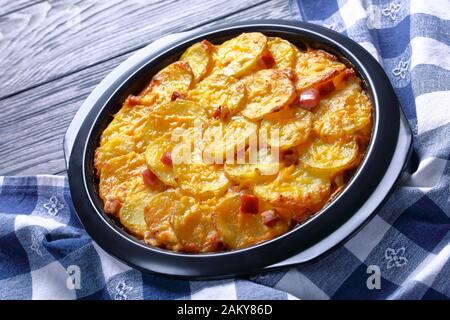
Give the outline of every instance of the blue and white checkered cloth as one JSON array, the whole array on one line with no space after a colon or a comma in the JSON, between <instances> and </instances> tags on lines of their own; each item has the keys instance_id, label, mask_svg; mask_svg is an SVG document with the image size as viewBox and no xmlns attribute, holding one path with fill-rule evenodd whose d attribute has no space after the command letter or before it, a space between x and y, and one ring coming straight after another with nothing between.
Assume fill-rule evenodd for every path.
<instances>
[{"instance_id":1,"label":"blue and white checkered cloth","mask_svg":"<svg viewBox=\"0 0 450 320\"><path fill-rule=\"evenodd\" d=\"M221 281L179 281L142 273L123 264L102 251L89 237L79 223L73 210L66 178L50 176L24 177L0 177L0 298L117 299L294 299L446 299L450 298L450 108L450 5L449 0L371 1L351 0L319 1L291 0L292 11L296 18L326 26L344 34L355 40L373 54L384 67L392 82L414 132L414 150L409 171L402 177L401 184L381 210L358 234L328 255L313 263L278 272ZM380 286L368 278L377 270L381 276ZM79 283L68 277L68 271L81 275ZM369 290L368 282L376 285Z\"/></svg>"}]
</instances>

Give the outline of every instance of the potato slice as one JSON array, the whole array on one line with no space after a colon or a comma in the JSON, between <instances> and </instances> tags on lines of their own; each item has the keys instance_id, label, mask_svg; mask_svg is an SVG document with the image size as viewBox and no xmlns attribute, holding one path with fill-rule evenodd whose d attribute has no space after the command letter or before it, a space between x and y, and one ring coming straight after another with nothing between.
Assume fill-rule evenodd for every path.
<instances>
[{"instance_id":1,"label":"potato slice","mask_svg":"<svg viewBox=\"0 0 450 320\"><path fill-rule=\"evenodd\" d=\"M127 154L132 151L136 151L134 133L144 122L148 114L151 113L152 107L139 105L129 106L127 98L124 105L114 117L114 118L102 133L99 145L95 153L95 158L94 162L97 173L99 175L102 167L107 161L115 157Z\"/></svg>"},{"instance_id":2,"label":"potato slice","mask_svg":"<svg viewBox=\"0 0 450 320\"><path fill-rule=\"evenodd\" d=\"M261 122L260 133L264 132L267 138L267 142L270 146L279 148L283 150L296 146L304 142L309 138L313 122L313 114L306 110L299 108L286 108L276 113L272 114ZM276 129L278 133L278 140L276 136L272 136L271 131L273 134Z\"/></svg>"},{"instance_id":3,"label":"potato slice","mask_svg":"<svg viewBox=\"0 0 450 320\"><path fill-rule=\"evenodd\" d=\"M269 69L265 69L254 73L245 78L245 82L247 91L247 104L242 113L245 117L252 119L259 119L266 115L280 110L292 102L295 96L295 89L293 84L286 74L280 70Z\"/></svg>"},{"instance_id":4,"label":"potato slice","mask_svg":"<svg viewBox=\"0 0 450 320\"><path fill-rule=\"evenodd\" d=\"M281 169L277 177L274 181L267 183L254 186L254 194L275 206L291 208L308 208L313 210L319 207L329 195L330 191L330 181L327 175L314 172L300 165L292 166Z\"/></svg>"},{"instance_id":5,"label":"potato slice","mask_svg":"<svg viewBox=\"0 0 450 320\"><path fill-rule=\"evenodd\" d=\"M202 107L198 104L194 102L188 100L180 99L175 100L166 104L156 106L153 110L151 114L156 116L165 117L170 122L182 123L186 123L191 126L193 126L195 120L199 119L203 122L205 122L207 118L205 113Z\"/></svg>"},{"instance_id":6,"label":"potato slice","mask_svg":"<svg viewBox=\"0 0 450 320\"><path fill-rule=\"evenodd\" d=\"M181 99L177 99L177 100L164 104L156 106L148 116L145 123L135 131L135 136L136 150L139 152L144 152L148 144L153 140L167 134L176 134L175 129L177 128L187 130L196 126L203 125L207 120L207 116L205 111L201 106L194 102Z\"/></svg>"},{"instance_id":7,"label":"potato slice","mask_svg":"<svg viewBox=\"0 0 450 320\"><path fill-rule=\"evenodd\" d=\"M351 134L367 126L371 123L371 104L368 97L361 87L358 79L354 78L348 80L344 89L336 91L321 100L318 106L314 111L315 120L313 126L314 131L320 136L325 138L330 137L339 137Z\"/></svg>"},{"instance_id":8,"label":"potato slice","mask_svg":"<svg viewBox=\"0 0 450 320\"><path fill-rule=\"evenodd\" d=\"M185 211L174 216L173 221L173 228L176 235L183 247L182 251L196 252L211 251L211 238L216 232L213 225L212 216L213 210L211 205L195 202L189 207L187 207ZM183 200L191 205L191 200Z\"/></svg>"},{"instance_id":9,"label":"potato slice","mask_svg":"<svg viewBox=\"0 0 450 320\"><path fill-rule=\"evenodd\" d=\"M184 61L176 61L158 72L152 79L149 85L145 88L141 94L143 96L154 95L157 103L166 103L170 101L174 92L184 95L186 95L188 90L190 89L194 82L194 75L188 62Z\"/></svg>"},{"instance_id":10,"label":"potato slice","mask_svg":"<svg viewBox=\"0 0 450 320\"><path fill-rule=\"evenodd\" d=\"M217 47L215 58L216 66L213 71L215 73L218 71L228 76L232 76L239 77L251 71L256 67L258 59L259 59L264 51L267 47L267 38L262 33L256 32L244 33L225 42Z\"/></svg>"},{"instance_id":11,"label":"potato slice","mask_svg":"<svg viewBox=\"0 0 450 320\"><path fill-rule=\"evenodd\" d=\"M147 225L148 230L145 235L145 241L154 246L161 246L176 250L180 250L181 246L173 229L173 222L174 216L183 214L190 206L195 201L186 201L187 198L182 202L183 195L176 189L170 189L157 194L150 198L147 202L144 209L144 219Z\"/></svg>"},{"instance_id":12,"label":"potato slice","mask_svg":"<svg viewBox=\"0 0 450 320\"><path fill-rule=\"evenodd\" d=\"M197 163L193 164L175 165L175 171L177 176L177 180L182 190L195 197L203 200L224 194L229 186L229 180L225 177L223 169L215 169L209 165Z\"/></svg>"},{"instance_id":13,"label":"potato slice","mask_svg":"<svg viewBox=\"0 0 450 320\"><path fill-rule=\"evenodd\" d=\"M195 252L212 251L211 237L216 234L212 219L212 212L213 205L205 202L201 202L193 197L185 195L177 189L169 189L152 197L148 200L144 210L146 225L148 229L145 239L147 242L155 246L160 246L179 251Z\"/></svg>"},{"instance_id":14,"label":"potato slice","mask_svg":"<svg viewBox=\"0 0 450 320\"><path fill-rule=\"evenodd\" d=\"M279 157L279 153L273 154L269 149L262 149L258 150L256 156L250 155L251 149L247 150L245 159L247 163L240 164L236 161L231 163L227 162L225 164L225 172L230 179L238 183L245 185L252 185L256 182L264 181L273 178L278 172L280 168Z\"/></svg>"},{"instance_id":15,"label":"potato slice","mask_svg":"<svg viewBox=\"0 0 450 320\"><path fill-rule=\"evenodd\" d=\"M211 69L213 65L213 53L215 49L213 45L205 40L193 45L186 50L179 60L188 62L191 68L194 75L195 81L198 82L206 76L206 75Z\"/></svg>"},{"instance_id":16,"label":"potato slice","mask_svg":"<svg viewBox=\"0 0 450 320\"><path fill-rule=\"evenodd\" d=\"M339 61L336 57L322 50L309 49L305 51L301 51L297 50L297 59L295 68L295 72L297 77L296 86L297 91L301 91L308 88L330 80L346 68L344 64Z\"/></svg>"},{"instance_id":17,"label":"potato slice","mask_svg":"<svg viewBox=\"0 0 450 320\"><path fill-rule=\"evenodd\" d=\"M340 139L329 142L319 139L315 139L300 156L300 159L304 164L313 169L325 172L329 174L333 174L346 169L351 165L358 155L358 145L355 139Z\"/></svg>"},{"instance_id":18,"label":"potato slice","mask_svg":"<svg viewBox=\"0 0 450 320\"><path fill-rule=\"evenodd\" d=\"M188 158L182 156L182 154L186 152L186 145L184 144L177 144L172 151L173 168L176 178L176 180L182 191L198 199L205 200L216 196L220 196L225 193L230 183L226 177L222 168L216 165L211 165L204 162L201 150L193 149L192 151L187 149L187 152L191 152Z\"/></svg>"},{"instance_id":19,"label":"potato slice","mask_svg":"<svg viewBox=\"0 0 450 320\"><path fill-rule=\"evenodd\" d=\"M120 201L122 204L125 200L133 180L141 175L142 171L146 169L145 161L143 156L133 152L129 153L129 154L113 158L104 164L101 170L100 174L99 193L101 198L105 201L113 199Z\"/></svg>"},{"instance_id":20,"label":"potato slice","mask_svg":"<svg viewBox=\"0 0 450 320\"><path fill-rule=\"evenodd\" d=\"M148 228L144 218L144 209L146 205L152 197L158 193L158 190L154 190L144 185L141 177L137 177L131 184L130 190L122 207L119 213L120 221L125 228L134 234L139 236L139 237L143 238Z\"/></svg>"},{"instance_id":21,"label":"potato slice","mask_svg":"<svg viewBox=\"0 0 450 320\"><path fill-rule=\"evenodd\" d=\"M141 125L146 117L152 110L152 106L136 105L130 105L129 102L128 97L123 106L114 116L114 118L103 132L100 141L100 146L108 142L117 135L121 135L124 134L130 136L134 134L135 129Z\"/></svg>"},{"instance_id":22,"label":"potato slice","mask_svg":"<svg viewBox=\"0 0 450 320\"><path fill-rule=\"evenodd\" d=\"M285 40L278 37L270 37L267 42L268 48L274 59L276 63L274 68L281 69L292 69L295 67L296 57L296 50L294 46L289 42Z\"/></svg>"},{"instance_id":23,"label":"potato slice","mask_svg":"<svg viewBox=\"0 0 450 320\"><path fill-rule=\"evenodd\" d=\"M256 244L263 241L271 239L285 232L289 229L290 219L280 219L274 226L269 227L264 224L260 213L254 214L244 213L240 212L241 201L240 200L240 194L233 192L222 198L215 210L215 225L227 248L234 249L245 247Z\"/></svg>"},{"instance_id":24,"label":"potato slice","mask_svg":"<svg viewBox=\"0 0 450 320\"><path fill-rule=\"evenodd\" d=\"M102 133L99 145L101 146L107 143L113 138L118 135L122 134L126 134L130 133L133 129L133 128L132 124L126 122L116 118L114 118L105 129Z\"/></svg>"},{"instance_id":25,"label":"potato slice","mask_svg":"<svg viewBox=\"0 0 450 320\"><path fill-rule=\"evenodd\" d=\"M166 152L171 153L174 143L169 135L165 135L150 142L145 152L145 156L146 162L148 166L152 171L161 181L167 185L172 186L176 186L178 185L176 181L174 172L172 166L163 163L161 159Z\"/></svg>"},{"instance_id":26,"label":"potato slice","mask_svg":"<svg viewBox=\"0 0 450 320\"><path fill-rule=\"evenodd\" d=\"M188 94L189 99L196 101L207 110L209 117L212 117L217 108L221 107L226 108L230 115L233 115L240 111L244 105L245 99L245 87L242 81L237 80L236 78L227 76L222 74L212 74L199 83L195 88L191 90Z\"/></svg>"},{"instance_id":27,"label":"potato slice","mask_svg":"<svg viewBox=\"0 0 450 320\"><path fill-rule=\"evenodd\" d=\"M261 32L243 33L216 47L205 40L188 48L178 61L171 64L156 74L148 86L137 96L130 95L109 125L103 132L95 156L94 163L100 178L99 193L104 202L104 213L114 215L130 233L155 246L183 252L205 252L246 247L271 239L289 230L294 222L301 222L323 206L344 187L348 179L349 169L355 167L362 159L372 131L371 104L353 70L325 51L312 49L300 51L288 41L275 37L266 38ZM311 87L318 89L321 99L303 99L306 110L293 105L295 98ZM258 196L258 209L254 197L246 197L242 204L240 191ZM279 131L279 140L271 141L275 129ZM268 132L268 139L261 141L262 132ZM256 164L252 151L258 150ZM165 154L171 152L172 165ZM244 163L238 162L244 154ZM204 140L198 141L201 132Z\"/></svg>"},{"instance_id":28,"label":"potato slice","mask_svg":"<svg viewBox=\"0 0 450 320\"><path fill-rule=\"evenodd\" d=\"M134 140L132 136L127 135L123 133L118 133L108 139L106 143L102 144L96 149L95 154L94 165L99 173L104 164L115 157L122 156L134 151Z\"/></svg>"},{"instance_id":29,"label":"potato slice","mask_svg":"<svg viewBox=\"0 0 450 320\"><path fill-rule=\"evenodd\" d=\"M249 144L250 139L257 139L257 125L240 116L235 116L226 123L224 124L219 121L211 124L205 131L203 137L203 141L205 145L204 154L209 156L214 159L223 159L233 157L239 149L244 148Z\"/></svg>"}]
</instances>

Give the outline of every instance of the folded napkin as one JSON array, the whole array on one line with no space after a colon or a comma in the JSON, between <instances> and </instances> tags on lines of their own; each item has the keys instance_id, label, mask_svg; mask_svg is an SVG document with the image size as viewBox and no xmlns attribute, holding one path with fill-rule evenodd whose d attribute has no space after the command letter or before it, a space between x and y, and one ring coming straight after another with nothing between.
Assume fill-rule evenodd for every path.
<instances>
[{"instance_id":1,"label":"folded napkin","mask_svg":"<svg viewBox=\"0 0 450 320\"><path fill-rule=\"evenodd\" d=\"M0 177L0 299L160 299L289 299L291 295L276 289L244 279L232 279L220 281L189 281L175 280L140 272L127 266L109 255L93 242L81 225L74 211L66 178L59 176L32 176L28 177Z\"/></svg>"},{"instance_id":2,"label":"folded napkin","mask_svg":"<svg viewBox=\"0 0 450 320\"><path fill-rule=\"evenodd\" d=\"M66 179L58 176L0 177L0 299L216 299L448 299L450 295L450 191L448 158L450 153L450 46L450 6L448 1L304 1L290 0L293 15L298 19L323 25L351 37L371 52L384 67L392 82L414 132L414 150L408 171L401 180L401 184L374 218L350 240L316 262L281 271L222 281L181 281L142 273L127 266L110 256L94 243L81 226L73 209Z\"/></svg>"},{"instance_id":3,"label":"folded napkin","mask_svg":"<svg viewBox=\"0 0 450 320\"><path fill-rule=\"evenodd\" d=\"M402 177L401 184L383 207L364 229L340 248L316 263L289 271L275 286L302 298L409 299L446 299L450 297L450 232L450 185L449 181L450 127L450 2L446 0L429 1L417 0L402 1L320 0L312 1L290 0L291 10L296 19L321 25L330 28L351 38L367 49L382 65L390 79L414 133L414 149L407 173ZM381 273L380 289L368 289L367 279L375 273L375 269ZM374 285L372 277L369 282Z\"/></svg>"}]
</instances>

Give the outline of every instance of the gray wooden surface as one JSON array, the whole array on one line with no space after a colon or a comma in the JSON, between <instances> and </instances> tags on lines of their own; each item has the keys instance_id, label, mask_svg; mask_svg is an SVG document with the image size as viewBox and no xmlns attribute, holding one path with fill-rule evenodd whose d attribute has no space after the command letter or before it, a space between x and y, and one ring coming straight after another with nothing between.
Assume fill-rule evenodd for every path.
<instances>
[{"instance_id":1,"label":"gray wooden surface","mask_svg":"<svg viewBox=\"0 0 450 320\"><path fill-rule=\"evenodd\" d=\"M116 0L48 1L24 0L16 1L0 0L0 175L61 174L65 174L65 165L63 157L62 142L66 128L83 101L106 74L141 47L167 34L234 21L275 18L290 19L288 0L228 0L224 1L212 0L179 1L169 0Z\"/></svg>"}]
</instances>

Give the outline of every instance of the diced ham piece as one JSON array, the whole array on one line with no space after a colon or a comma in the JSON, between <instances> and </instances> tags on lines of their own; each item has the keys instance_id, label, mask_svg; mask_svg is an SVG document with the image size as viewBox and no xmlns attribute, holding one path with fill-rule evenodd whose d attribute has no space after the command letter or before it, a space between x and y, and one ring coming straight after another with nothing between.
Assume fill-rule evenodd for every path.
<instances>
[{"instance_id":1,"label":"diced ham piece","mask_svg":"<svg viewBox=\"0 0 450 320\"><path fill-rule=\"evenodd\" d=\"M331 92L335 90L335 88L334 84L332 80L330 80L320 85L318 89L319 89L320 95L324 96Z\"/></svg>"},{"instance_id":2,"label":"diced ham piece","mask_svg":"<svg viewBox=\"0 0 450 320\"><path fill-rule=\"evenodd\" d=\"M297 164L298 162L298 155L297 155L291 150L287 150L283 155L283 159L288 166L290 165Z\"/></svg>"},{"instance_id":3,"label":"diced ham piece","mask_svg":"<svg viewBox=\"0 0 450 320\"><path fill-rule=\"evenodd\" d=\"M139 105L141 102L141 98L139 96L129 95L127 101L128 99L128 103L130 106Z\"/></svg>"},{"instance_id":4,"label":"diced ham piece","mask_svg":"<svg viewBox=\"0 0 450 320\"><path fill-rule=\"evenodd\" d=\"M161 160L161 161L164 165L168 166L172 166L172 161L171 154L170 152L166 152L162 155Z\"/></svg>"},{"instance_id":5,"label":"diced ham piece","mask_svg":"<svg viewBox=\"0 0 450 320\"><path fill-rule=\"evenodd\" d=\"M355 71L352 69L346 69L344 72L343 76L343 80L346 80L352 77L356 76Z\"/></svg>"},{"instance_id":6,"label":"diced ham piece","mask_svg":"<svg viewBox=\"0 0 450 320\"><path fill-rule=\"evenodd\" d=\"M104 204L104 211L106 214L117 215L122 205L119 200L113 199L107 199L105 203Z\"/></svg>"},{"instance_id":7,"label":"diced ham piece","mask_svg":"<svg viewBox=\"0 0 450 320\"><path fill-rule=\"evenodd\" d=\"M275 224L280 218L280 217L276 211L274 210L268 210L263 212L262 211L261 216L263 221L263 225L264 224L269 227L273 227Z\"/></svg>"},{"instance_id":8,"label":"diced ham piece","mask_svg":"<svg viewBox=\"0 0 450 320\"><path fill-rule=\"evenodd\" d=\"M220 119L221 117L222 110L222 106L220 106L215 110L213 115L214 119Z\"/></svg>"},{"instance_id":9,"label":"diced ham piece","mask_svg":"<svg viewBox=\"0 0 450 320\"><path fill-rule=\"evenodd\" d=\"M223 251L225 248L225 246L223 242L221 237L216 233L209 239L210 244L213 251Z\"/></svg>"},{"instance_id":10,"label":"diced ham piece","mask_svg":"<svg viewBox=\"0 0 450 320\"><path fill-rule=\"evenodd\" d=\"M304 109L309 110L315 107L319 104L320 98L320 92L319 90L315 88L311 88L304 91L300 94L298 103L299 107L303 108Z\"/></svg>"},{"instance_id":11,"label":"diced ham piece","mask_svg":"<svg viewBox=\"0 0 450 320\"><path fill-rule=\"evenodd\" d=\"M214 111L213 118L216 119L220 119L225 120L229 114L230 113L229 108L221 106L220 106Z\"/></svg>"},{"instance_id":12,"label":"diced ham piece","mask_svg":"<svg viewBox=\"0 0 450 320\"><path fill-rule=\"evenodd\" d=\"M246 194L244 194L240 196L241 204L240 211L243 213L257 214L259 209L259 201L257 196Z\"/></svg>"},{"instance_id":13,"label":"diced ham piece","mask_svg":"<svg viewBox=\"0 0 450 320\"><path fill-rule=\"evenodd\" d=\"M326 58L333 61L338 61L338 58L334 55L324 50L320 49L318 51L317 49L318 53L319 53Z\"/></svg>"},{"instance_id":14,"label":"diced ham piece","mask_svg":"<svg viewBox=\"0 0 450 320\"><path fill-rule=\"evenodd\" d=\"M144 184L150 187L153 187L157 185L158 183L158 178L151 170L147 169L146 169L141 173L142 175Z\"/></svg>"},{"instance_id":15,"label":"diced ham piece","mask_svg":"<svg viewBox=\"0 0 450 320\"><path fill-rule=\"evenodd\" d=\"M270 52L266 51L261 56L259 60L259 63L261 67L269 69L273 67L274 66L276 62L272 55L271 56Z\"/></svg>"},{"instance_id":16,"label":"diced ham piece","mask_svg":"<svg viewBox=\"0 0 450 320\"><path fill-rule=\"evenodd\" d=\"M182 94L176 91L174 91L171 97L171 101L174 101L178 99L178 98L182 98L182 100L185 96Z\"/></svg>"}]
</instances>

